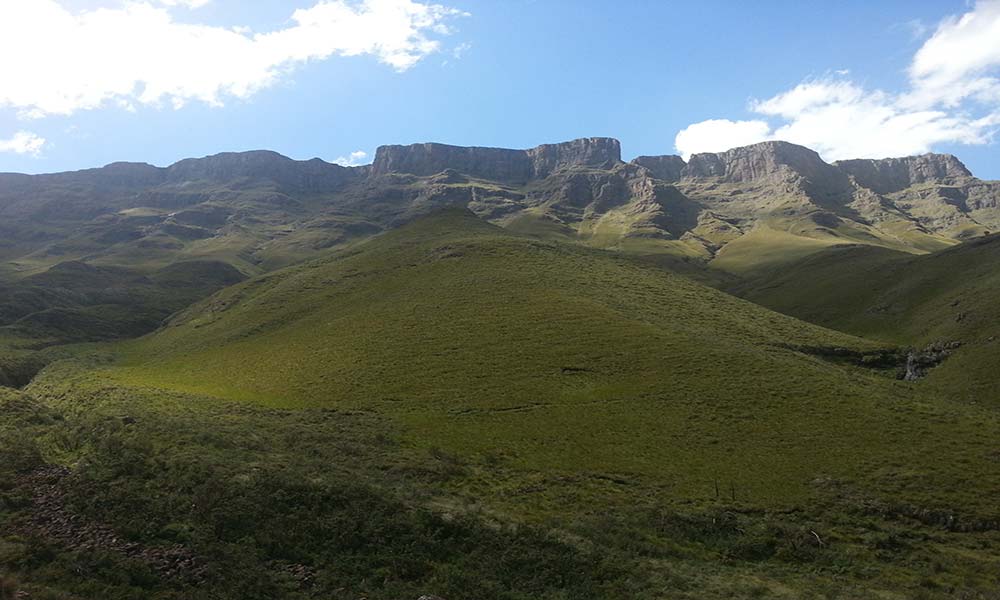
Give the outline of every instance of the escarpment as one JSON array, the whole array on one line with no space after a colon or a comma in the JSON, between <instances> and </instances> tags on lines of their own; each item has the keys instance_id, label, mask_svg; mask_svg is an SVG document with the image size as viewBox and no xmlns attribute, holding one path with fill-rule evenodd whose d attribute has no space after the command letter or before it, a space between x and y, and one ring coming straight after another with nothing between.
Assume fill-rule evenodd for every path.
<instances>
[{"instance_id":1,"label":"escarpment","mask_svg":"<svg viewBox=\"0 0 1000 600\"><path fill-rule=\"evenodd\" d=\"M609 168L621 162L620 142L610 138L585 138L563 143L542 145L528 150L518 150L476 147L464 147L433 143L416 144L404 146L396 145L379 147L372 167L372 175L378 176L390 173L402 173L420 176L431 176L449 169L477 178L518 183L544 177L562 168L576 166Z\"/></svg>"}]
</instances>

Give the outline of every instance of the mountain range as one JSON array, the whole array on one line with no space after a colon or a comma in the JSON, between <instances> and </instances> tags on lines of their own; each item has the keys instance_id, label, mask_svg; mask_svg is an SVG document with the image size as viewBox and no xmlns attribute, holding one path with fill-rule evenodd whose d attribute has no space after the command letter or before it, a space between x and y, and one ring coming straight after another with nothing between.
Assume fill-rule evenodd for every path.
<instances>
[{"instance_id":1,"label":"mountain range","mask_svg":"<svg viewBox=\"0 0 1000 600\"><path fill-rule=\"evenodd\" d=\"M767 142L716 154L695 154L687 162L676 156L644 156L623 163L618 141L608 138L588 138L526 150L454 147L436 143L380 147L371 166L343 167L318 160L295 161L271 152L230 153L179 162L167 168L120 162L98 169L49 175L0 175L0 255L16 272L32 272L68 260L149 270L184 260L220 260L250 275L267 271L367 237L442 207L466 206L480 217L513 231L581 242L595 247L683 258L733 272L764 267L833 245L859 243L918 253L946 248L959 241L1000 229L1000 183L977 180L955 156L937 154L882 160L851 160L828 164L808 148L781 142Z\"/></svg>"}]
</instances>

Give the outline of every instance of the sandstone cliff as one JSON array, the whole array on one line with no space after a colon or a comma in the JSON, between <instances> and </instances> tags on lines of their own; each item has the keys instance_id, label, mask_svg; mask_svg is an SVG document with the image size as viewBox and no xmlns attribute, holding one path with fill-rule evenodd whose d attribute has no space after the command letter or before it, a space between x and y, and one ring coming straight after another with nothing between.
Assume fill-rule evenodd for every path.
<instances>
[{"instance_id":1,"label":"sandstone cliff","mask_svg":"<svg viewBox=\"0 0 1000 600\"><path fill-rule=\"evenodd\" d=\"M679 180L686 165L685 161L679 156L675 155L663 155L659 156L640 156L630 161L649 170L653 177L668 182L675 182Z\"/></svg>"},{"instance_id":2,"label":"sandstone cliff","mask_svg":"<svg viewBox=\"0 0 1000 600\"><path fill-rule=\"evenodd\" d=\"M902 158L845 160L832 163L838 168L852 176L858 184L881 194L894 193L914 185L931 182L946 182L951 183L959 179L971 177L971 173L956 157L946 154L927 154Z\"/></svg>"},{"instance_id":3,"label":"sandstone cliff","mask_svg":"<svg viewBox=\"0 0 1000 600\"><path fill-rule=\"evenodd\" d=\"M376 176L392 173L402 173L420 176L429 176L451 169L476 178L519 183L546 176L555 171L569 166L610 167L621 162L620 142L610 138L585 138L563 143L544 145L528 150L452 146L434 143L382 146L378 148L371 172Z\"/></svg>"}]
</instances>

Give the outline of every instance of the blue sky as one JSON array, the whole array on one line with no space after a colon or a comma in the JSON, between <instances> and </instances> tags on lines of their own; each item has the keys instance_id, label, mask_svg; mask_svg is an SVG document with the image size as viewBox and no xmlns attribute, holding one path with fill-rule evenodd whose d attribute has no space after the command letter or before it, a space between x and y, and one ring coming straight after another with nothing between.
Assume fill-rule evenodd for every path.
<instances>
[{"instance_id":1,"label":"blue sky","mask_svg":"<svg viewBox=\"0 0 1000 600\"><path fill-rule=\"evenodd\" d=\"M714 150L780 136L814 147L829 159L907 154L930 150L955 153L980 177L1000 179L1000 161L992 134L1000 125L1000 3L938 0L812 2L800 1L722 2L508 0L498 1L439 0L436 8L410 0L369 0L368 4L322 0L4 0L0 14L0 171L49 172L98 166L121 159L166 165L185 157L266 147L298 159L312 158L370 160L378 144L428 142L520 148L586 136L611 136L622 140L624 157ZM251 46L254 34L286 32ZM408 30L395 34L405 12Z\"/></svg>"}]
</instances>

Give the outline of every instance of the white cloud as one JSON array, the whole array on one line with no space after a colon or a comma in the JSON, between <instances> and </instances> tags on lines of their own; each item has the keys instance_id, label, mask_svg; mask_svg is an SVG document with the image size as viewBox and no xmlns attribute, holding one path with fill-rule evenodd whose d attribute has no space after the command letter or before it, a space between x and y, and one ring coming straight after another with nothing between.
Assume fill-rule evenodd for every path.
<instances>
[{"instance_id":1,"label":"white cloud","mask_svg":"<svg viewBox=\"0 0 1000 600\"><path fill-rule=\"evenodd\" d=\"M46 142L45 139L31 132L23 131L19 131L8 139L0 139L0 153L7 152L12 152L18 154L29 154L34 156L38 156Z\"/></svg>"},{"instance_id":2,"label":"white cloud","mask_svg":"<svg viewBox=\"0 0 1000 600\"><path fill-rule=\"evenodd\" d=\"M424 57L441 49L437 36L448 34L447 20L465 13L442 6L410 0L367 0L349 5L345 0L322 0L309 8L295 10L287 28L256 34L231 28L176 22L168 9L144 1L125 2L124 6L74 13L53 0L1 0L0 5L0 56L11 57L0 62L0 107L13 107L25 118L68 113L109 105L168 104L178 108L193 100L220 106L227 96L244 99L269 86L297 65L338 56L370 55L400 72L409 69ZM195 6L206 3L202 0L159 0L164 4Z\"/></svg>"},{"instance_id":3,"label":"white cloud","mask_svg":"<svg viewBox=\"0 0 1000 600\"><path fill-rule=\"evenodd\" d=\"M350 166L357 166L367 164L368 153L364 151L358 150L352 152L347 156L341 156L331 161L335 164L347 167Z\"/></svg>"},{"instance_id":4,"label":"white cloud","mask_svg":"<svg viewBox=\"0 0 1000 600\"><path fill-rule=\"evenodd\" d=\"M963 15L946 19L915 55L909 70L914 89L906 98L907 102L916 105L930 105L943 104L950 107L958 106L962 101L970 97L976 100L1000 104L1000 79L997 72L1000 61L1000 0L990 0L978 2L972 11Z\"/></svg>"},{"instance_id":5,"label":"white cloud","mask_svg":"<svg viewBox=\"0 0 1000 600\"><path fill-rule=\"evenodd\" d=\"M678 133L675 140L676 147L686 161L692 154L704 152L720 152L734 147L752 144L769 139L771 130L767 122L758 120L746 121L733 121L725 119L714 119L693 124Z\"/></svg>"},{"instance_id":6,"label":"white cloud","mask_svg":"<svg viewBox=\"0 0 1000 600\"><path fill-rule=\"evenodd\" d=\"M212 0L156 0L161 4L168 6L180 6L192 9L199 8L209 3Z\"/></svg>"},{"instance_id":7,"label":"white cloud","mask_svg":"<svg viewBox=\"0 0 1000 600\"><path fill-rule=\"evenodd\" d=\"M840 71L819 79L806 81L769 99L750 101L749 110L763 118L747 121L711 120L693 124L678 133L674 145L685 158L696 152L717 151L767 140L779 139L812 147L828 160L911 155L928 152L939 143L985 144L991 141L1000 121L1000 0L978 2L969 13L945 20L915 54L908 70L909 84L906 90L896 93L868 89L848 78L849 73Z\"/></svg>"}]
</instances>

